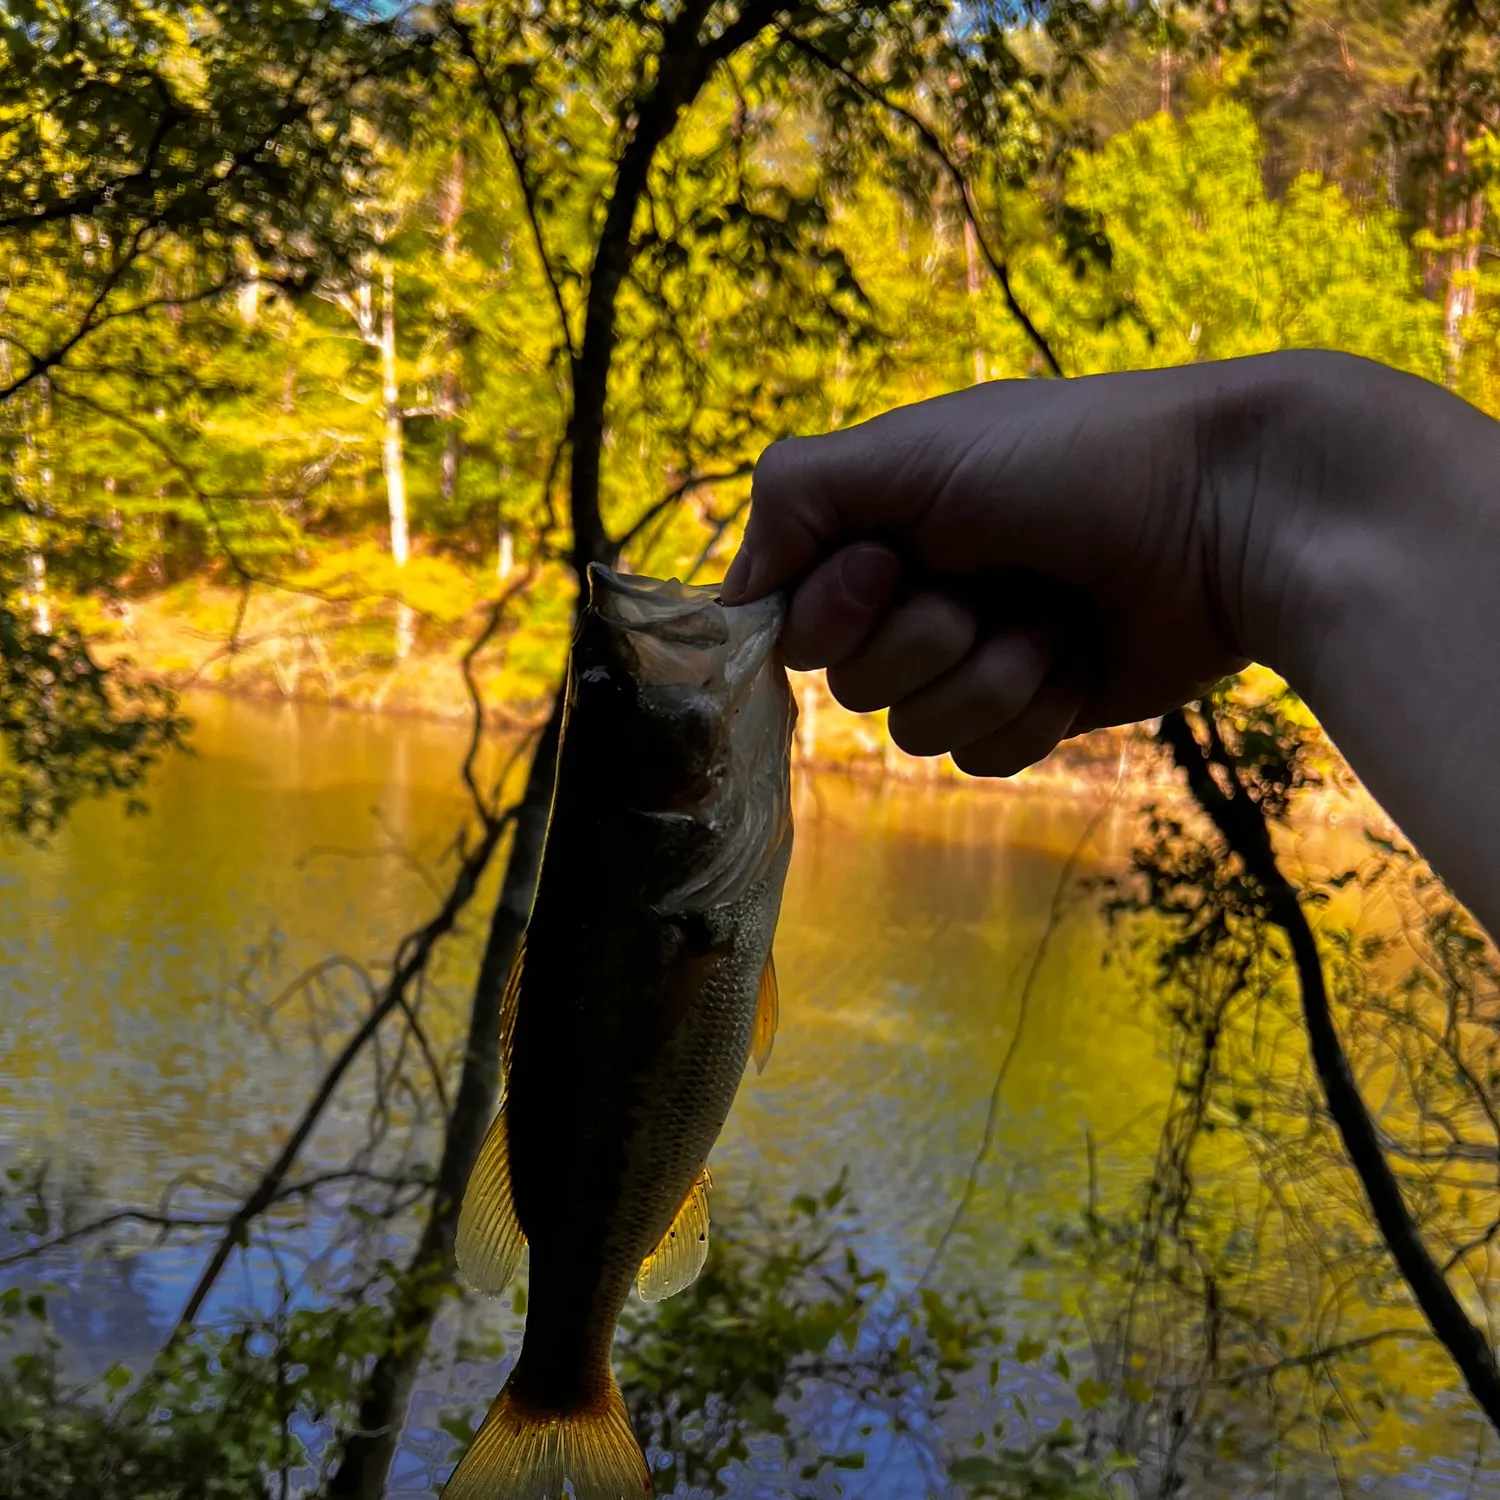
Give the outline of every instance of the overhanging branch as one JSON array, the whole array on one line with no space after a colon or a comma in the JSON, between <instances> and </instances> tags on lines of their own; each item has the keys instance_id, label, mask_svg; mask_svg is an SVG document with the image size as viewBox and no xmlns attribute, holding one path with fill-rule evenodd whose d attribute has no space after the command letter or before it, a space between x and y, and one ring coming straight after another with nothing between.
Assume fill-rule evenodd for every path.
<instances>
[{"instance_id":1,"label":"overhanging branch","mask_svg":"<svg viewBox=\"0 0 1500 1500\"><path fill-rule=\"evenodd\" d=\"M1214 732L1207 748L1194 733L1182 708L1164 715L1157 736L1185 776L1192 796L1263 896L1266 919L1282 930L1290 945L1313 1062L1344 1148L1360 1181L1381 1234L1431 1331L1452 1357L1479 1408L1500 1432L1500 1368L1488 1340L1468 1315L1424 1243L1381 1145L1379 1132L1360 1094L1335 1024L1316 938L1294 890L1277 863L1266 816L1248 794L1232 757ZM1226 775L1227 792L1212 773L1215 767Z\"/></svg>"},{"instance_id":2,"label":"overhanging branch","mask_svg":"<svg viewBox=\"0 0 1500 1500\"><path fill-rule=\"evenodd\" d=\"M993 247L980 219L970 185L934 130L916 114L828 54L813 41L784 27L781 34L808 57L846 81L867 99L895 115L912 128L956 189L987 266L1000 287L1007 307L1054 376L1061 378L1065 374L1052 348L1018 300L1005 262Z\"/></svg>"}]
</instances>

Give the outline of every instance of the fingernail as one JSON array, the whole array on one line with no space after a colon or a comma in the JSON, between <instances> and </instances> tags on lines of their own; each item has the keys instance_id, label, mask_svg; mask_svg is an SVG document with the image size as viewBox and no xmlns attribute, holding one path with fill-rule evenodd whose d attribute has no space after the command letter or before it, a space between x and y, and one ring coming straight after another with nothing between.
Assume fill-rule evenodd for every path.
<instances>
[{"instance_id":1,"label":"fingernail","mask_svg":"<svg viewBox=\"0 0 1500 1500\"><path fill-rule=\"evenodd\" d=\"M888 602L900 577L901 567L898 559L884 547L869 545L853 548L845 558L840 568L840 585L847 599L857 607L866 610L880 608Z\"/></svg>"},{"instance_id":2,"label":"fingernail","mask_svg":"<svg viewBox=\"0 0 1500 1500\"><path fill-rule=\"evenodd\" d=\"M750 554L742 547L735 557L720 587L720 597L723 603L730 605L738 604L747 592L753 566Z\"/></svg>"}]
</instances>

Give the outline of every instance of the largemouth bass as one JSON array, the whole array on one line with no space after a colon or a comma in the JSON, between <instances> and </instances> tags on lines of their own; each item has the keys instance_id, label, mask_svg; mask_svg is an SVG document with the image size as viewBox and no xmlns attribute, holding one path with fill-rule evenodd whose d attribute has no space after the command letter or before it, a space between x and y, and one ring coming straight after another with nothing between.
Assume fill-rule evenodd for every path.
<instances>
[{"instance_id":1,"label":"largemouth bass","mask_svg":"<svg viewBox=\"0 0 1500 1500\"><path fill-rule=\"evenodd\" d=\"M777 994L771 949L791 847L790 750L795 708L776 646L785 608L777 598L726 608L711 588L618 575L595 566L571 651L557 776L538 888L525 938L502 1003L503 1099L467 1187L456 1243L461 1274L480 1291L501 1291L530 1244L530 1282L523 1348L513 1371L444 1492L444 1500L629 1500L651 1493L650 1476L609 1362L615 1325L632 1288L656 1301L691 1284L708 1254L708 1160L750 1058L763 1068L776 1030Z\"/></svg>"}]
</instances>

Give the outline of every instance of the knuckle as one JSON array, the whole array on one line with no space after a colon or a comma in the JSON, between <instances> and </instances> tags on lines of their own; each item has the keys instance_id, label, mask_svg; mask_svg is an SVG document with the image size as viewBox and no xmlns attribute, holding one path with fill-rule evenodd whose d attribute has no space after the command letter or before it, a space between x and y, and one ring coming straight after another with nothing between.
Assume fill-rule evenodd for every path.
<instances>
[{"instance_id":1,"label":"knuckle","mask_svg":"<svg viewBox=\"0 0 1500 1500\"><path fill-rule=\"evenodd\" d=\"M1019 638L1010 637L992 643L979 653L975 665L975 677L979 694L987 704L1004 710L1008 719L1018 716L1032 700L1050 664L1035 644Z\"/></svg>"},{"instance_id":2,"label":"knuckle","mask_svg":"<svg viewBox=\"0 0 1500 1500\"><path fill-rule=\"evenodd\" d=\"M754 468L752 480L753 500L756 506L782 505L796 499L804 487L808 468L806 449L812 440L801 437L788 437L776 441L762 452Z\"/></svg>"},{"instance_id":3,"label":"knuckle","mask_svg":"<svg viewBox=\"0 0 1500 1500\"><path fill-rule=\"evenodd\" d=\"M912 604L918 634L925 648L934 655L947 659L959 659L971 648L977 632L977 622L971 611L953 599L941 594L923 595Z\"/></svg>"}]
</instances>

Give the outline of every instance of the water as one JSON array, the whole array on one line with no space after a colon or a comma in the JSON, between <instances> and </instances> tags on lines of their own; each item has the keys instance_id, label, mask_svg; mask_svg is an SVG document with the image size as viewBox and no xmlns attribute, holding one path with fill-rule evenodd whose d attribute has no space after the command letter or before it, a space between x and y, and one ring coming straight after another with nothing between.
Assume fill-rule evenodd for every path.
<instances>
[{"instance_id":1,"label":"water","mask_svg":"<svg viewBox=\"0 0 1500 1500\"><path fill-rule=\"evenodd\" d=\"M49 849L0 852L0 1164L48 1162L50 1187L76 1203L75 1217L126 1205L215 1212L271 1157L361 1003L359 981L336 969L328 986L266 1008L280 980L333 953L378 965L402 933L429 916L466 803L457 776L465 736L449 726L209 697L194 704L196 757L173 762L152 784L150 816L128 820L116 805L84 806ZM777 946L783 1018L770 1068L748 1078L713 1162L720 1195L775 1204L828 1185L847 1167L863 1254L906 1286L921 1272L972 1168L999 1062L1021 1018L1021 995L1071 855L1084 874L1117 865L1135 826L1128 801L1111 804L1084 847L1078 841L1111 794L1107 787L1065 799L941 787L918 789L826 778L799 783L797 843ZM1118 1199L1147 1172L1170 1081L1154 1022L1119 969L1100 967L1104 934L1092 906L1068 887L1035 979L977 1190L943 1263L948 1280L997 1287L1038 1323L1105 1291L1014 1268L1017 1249L1046 1225L1077 1214L1090 1192L1089 1139L1095 1192ZM110 1255L64 1246L44 1269L70 1290L55 1302L58 1326L74 1358L89 1368L148 1355L168 1333L203 1262L202 1244L175 1239L159 1246L139 1227ZM1359 1459L1380 1494L1473 1494L1465 1454L1466 1412L1440 1362L1411 1360L1413 1404L1379 1422ZM435 1049L446 1055L456 1042L491 891L486 888L445 948L423 1005ZM342 1165L367 1128L372 1073L357 1070L304 1153L303 1173ZM459 1378L445 1367L423 1385L395 1489L423 1493L446 1445L431 1428ZM258 1254L222 1280L204 1315L218 1317L274 1286L274 1260ZM449 1343L473 1314L460 1308L443 1325Z\"/></svg>"}]
</instances>

